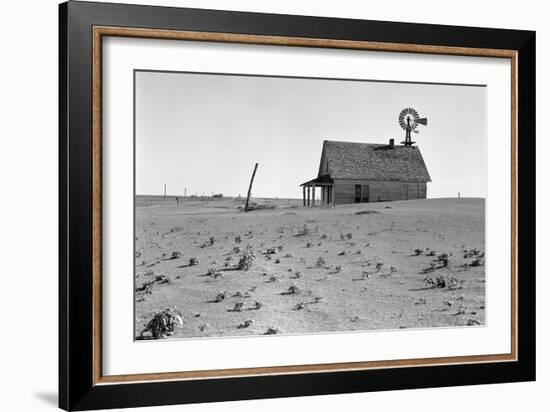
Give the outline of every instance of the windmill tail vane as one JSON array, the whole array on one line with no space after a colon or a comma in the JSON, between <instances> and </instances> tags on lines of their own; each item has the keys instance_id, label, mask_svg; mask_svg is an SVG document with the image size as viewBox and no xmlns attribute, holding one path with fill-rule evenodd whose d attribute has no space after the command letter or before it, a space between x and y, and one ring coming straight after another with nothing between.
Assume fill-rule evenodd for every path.
<instances>
[{"instance_id":1,"label":"windmill tail vane","mask_svg":"<svg viewBox=\"0 0 550 412\"><path fill-rule=\"evenodd\" d=\"M420 132L417 129L418 125L427 126L428 120L427 118L421 118L416 110L409 107L402 110L399 115L398 120L400 125L405 131L405 140L401 143L407 146L411 146L415 143L411 139L411 132L418 133Z\"/></svg>"}]
</instances>

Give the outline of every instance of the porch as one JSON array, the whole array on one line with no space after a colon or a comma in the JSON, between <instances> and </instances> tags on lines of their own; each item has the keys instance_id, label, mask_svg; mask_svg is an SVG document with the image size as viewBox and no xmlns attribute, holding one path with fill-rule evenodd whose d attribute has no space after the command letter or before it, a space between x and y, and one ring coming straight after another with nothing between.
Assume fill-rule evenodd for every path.
<instances>
[{"instance_id":1,"label":"porch","mask_svg":"<svg viewBox=\"0 0 550 412\"><path fill-rule=\"evenodd\" d=\"M316 187L321 191L320 205L334 205L334 180L330 176L326 175L325 176L321 176L300 185L303 189L303 207L312 207L316 206Z\"/></svg>"}]
</instances>

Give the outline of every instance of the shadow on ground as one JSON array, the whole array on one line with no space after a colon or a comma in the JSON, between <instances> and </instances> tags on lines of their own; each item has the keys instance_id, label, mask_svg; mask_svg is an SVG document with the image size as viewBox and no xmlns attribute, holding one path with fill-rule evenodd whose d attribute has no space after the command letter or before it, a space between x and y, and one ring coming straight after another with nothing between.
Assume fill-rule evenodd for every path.
<instances>
[{"instance_id":1,"label":"shadow on ground","mask_svg":"<svg viewBox=\"0 0 550 412\"><path fill-rule=\"evenodd\" d=\"M39 392L34 394L36 398L42 400L44 403L54 407L58 407L58 394L54 392Z\"/></svg>"}]
</instances>

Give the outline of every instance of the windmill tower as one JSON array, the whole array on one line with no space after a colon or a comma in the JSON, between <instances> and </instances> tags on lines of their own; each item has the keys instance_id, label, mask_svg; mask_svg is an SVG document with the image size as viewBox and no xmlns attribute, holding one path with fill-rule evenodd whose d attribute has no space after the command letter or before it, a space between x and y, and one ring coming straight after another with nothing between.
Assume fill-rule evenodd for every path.
<instances>
[{"instance_id":1,"label":"windmill tower","mask_svg":"<svg viewBox=\"0 0 550 412\"><path fill-rule=\"evenodd\" d=\"M420 118L418 112L414 109L409 107L402 110L399 115L398 119L400 126L406 131L405 140L400 143L406 146L411 146L415 143L411 139L411 132L418 133L416 129L420 123L421 125L427 126L428 118Z\"/></svg>"}]
</instances>

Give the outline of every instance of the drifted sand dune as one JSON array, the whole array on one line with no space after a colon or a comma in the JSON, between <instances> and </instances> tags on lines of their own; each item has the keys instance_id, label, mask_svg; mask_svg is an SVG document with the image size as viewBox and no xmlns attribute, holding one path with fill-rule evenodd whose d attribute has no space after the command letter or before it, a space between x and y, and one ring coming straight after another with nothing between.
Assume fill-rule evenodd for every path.
<instances>
[{"instance_id":1,"label":"drifted sand dune","mask_svg":"<svg viewBox=\"0 0 550 412\"><path fill-rule=\"evenodd\" d=\"M297 200L254 199L258 203L276 207L244 213L238 209L244 201L235 199L187 200L177 208L175 198L136 196L136 256L135 263L136 307L135 332L137 338L155 312L168 307L178 309L183 316L183 327L177 329L171 338L190 338L265 334L271 327L273 332L287 334L361 330L470 326L483 325L485 321L484 199L435 199L337 206L333 208L303 208ZM247 249L256 257L249 270L233 270ZM443 252L450 255L447 266L434 261ZM198 259L198 265L188 265L192 258ZM437 277L446 281L437 285Z\"/></svg>"}]
</instances>

